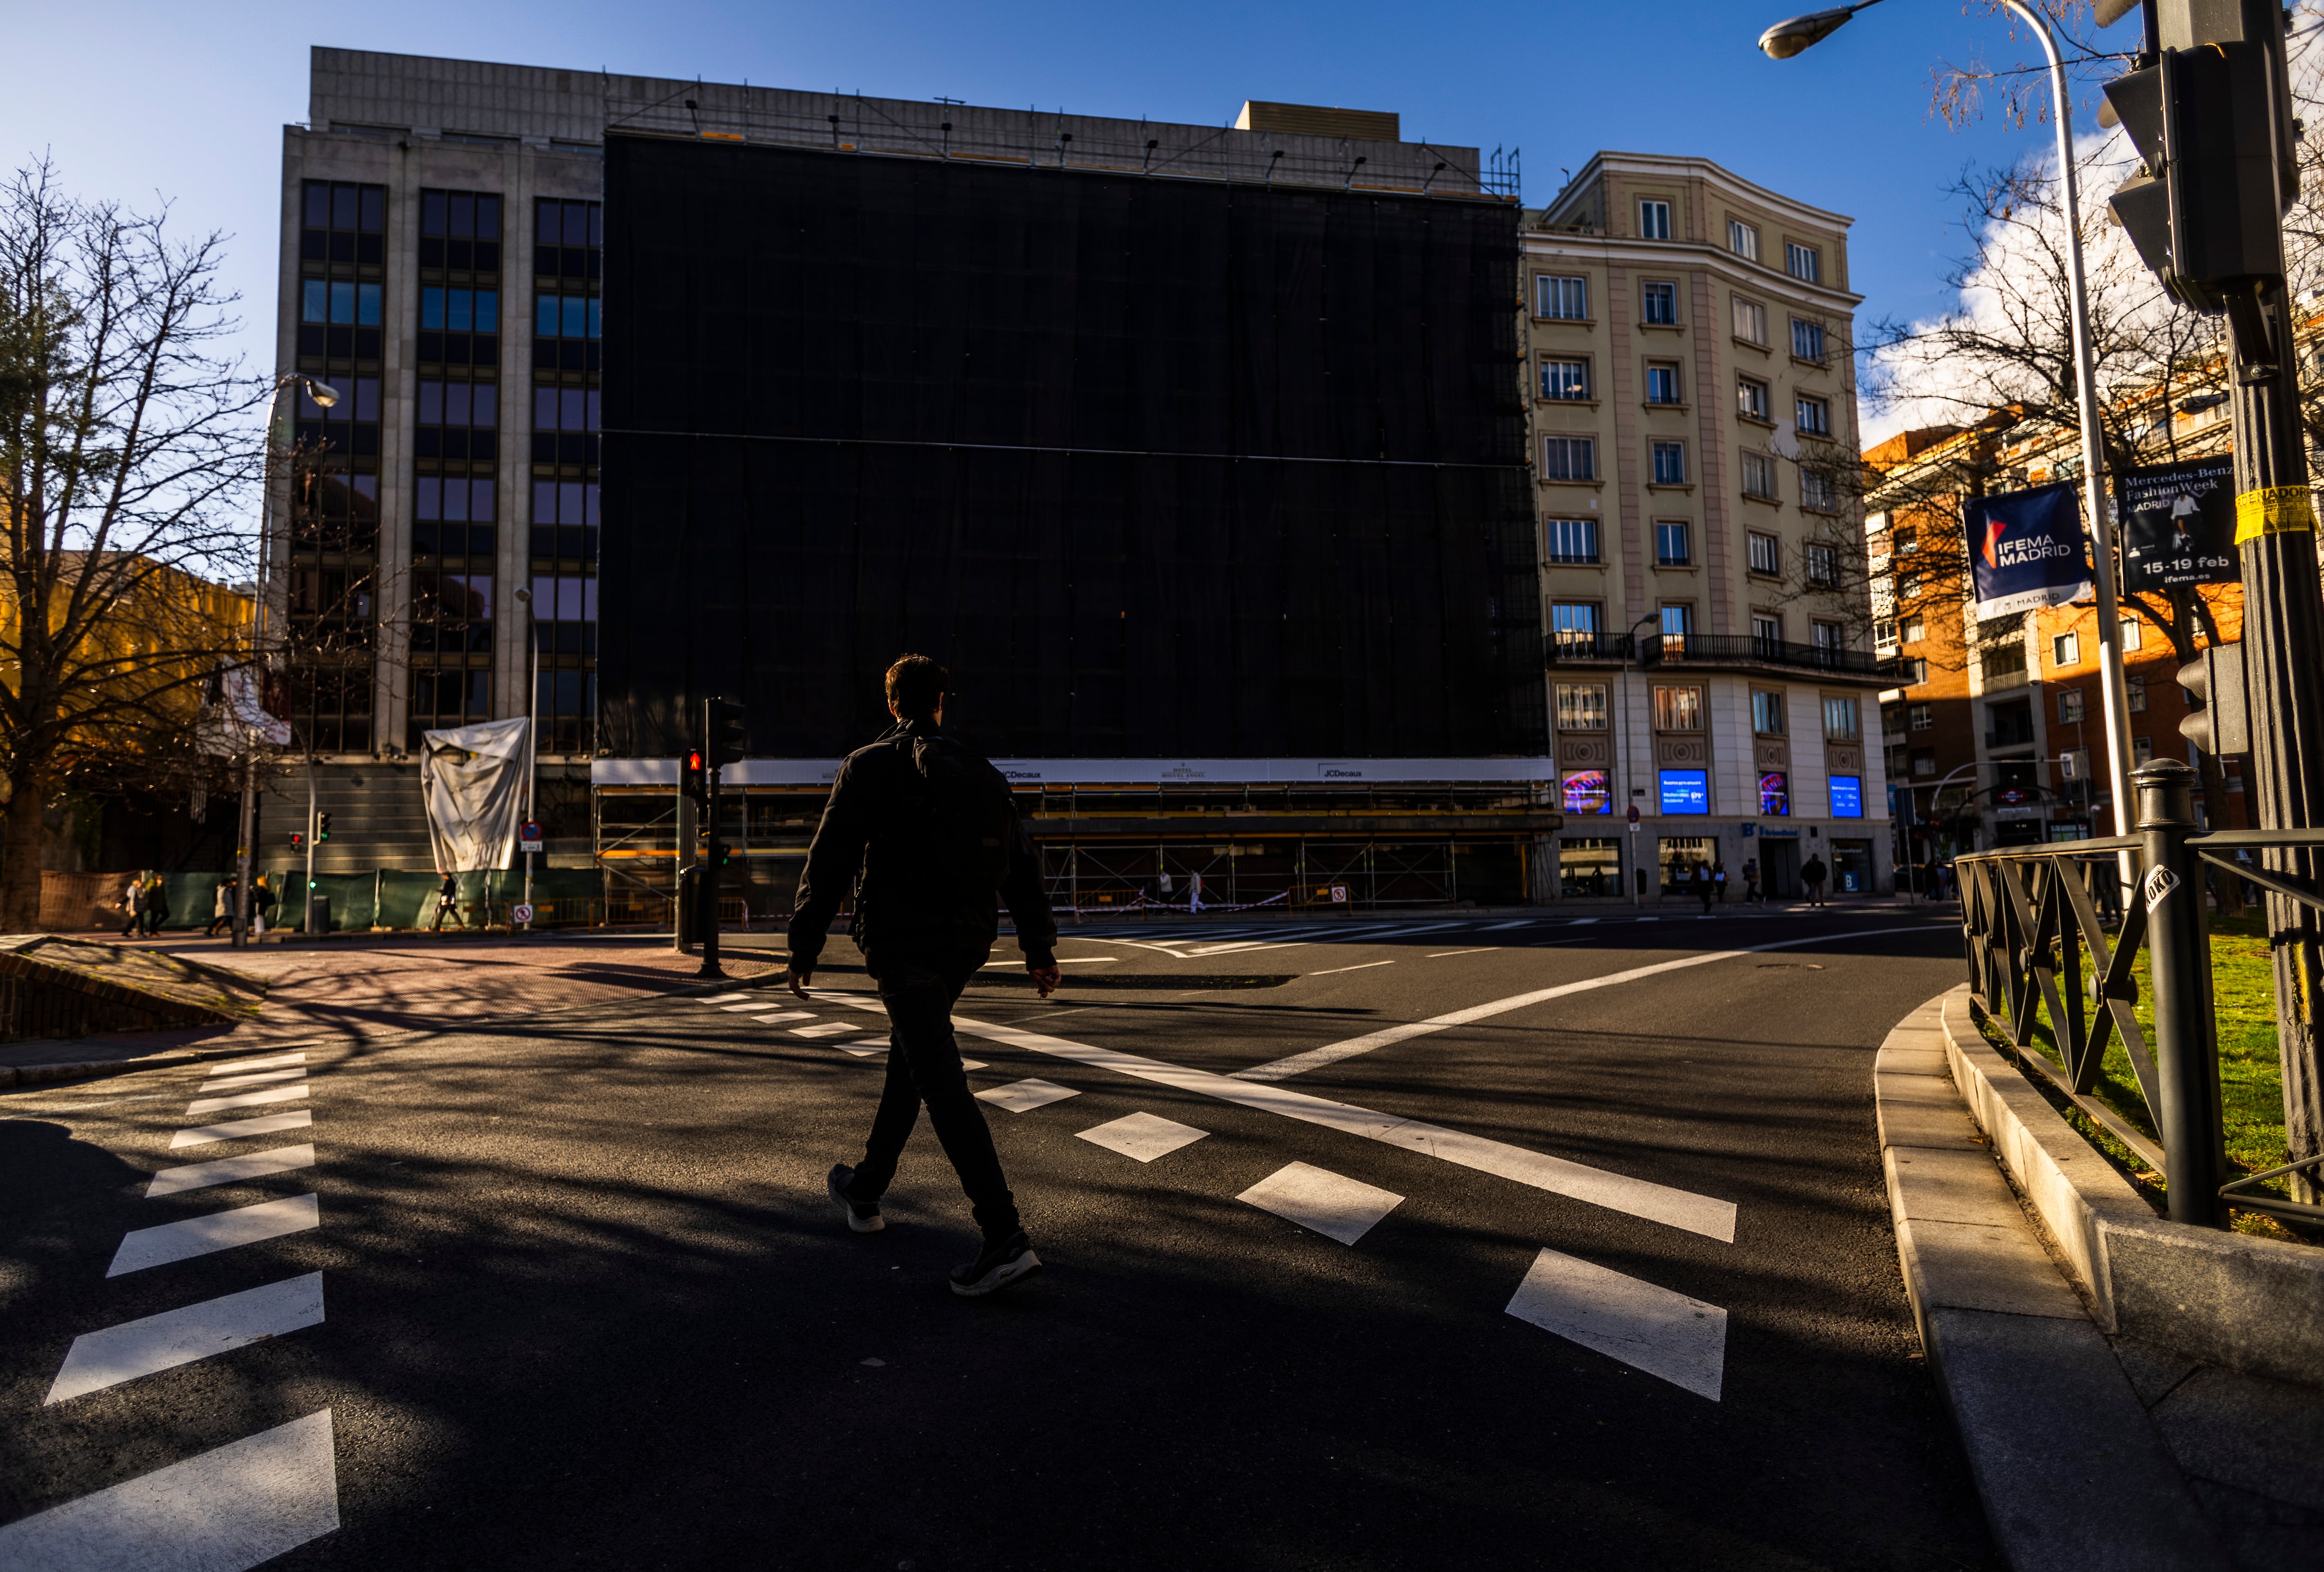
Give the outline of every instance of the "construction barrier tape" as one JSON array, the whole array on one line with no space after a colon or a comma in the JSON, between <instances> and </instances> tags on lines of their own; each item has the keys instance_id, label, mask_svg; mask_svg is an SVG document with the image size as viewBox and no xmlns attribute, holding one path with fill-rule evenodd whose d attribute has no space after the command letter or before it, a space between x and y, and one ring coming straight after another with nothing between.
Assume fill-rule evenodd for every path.
<instances>
[{"instance_id":1,"label":"construction barrier tape","mask_svg":"<svg viewBox=\"0 0 2324 1572\"><path fill-rule=\"evenodd\" d=\"M2239 494L2236 499L2236 529L2234 541L2238 546L2268 534L2313 532L2317 526L2310 492L2306 487L2271 487Z\"/></svg>"}]
</instances>

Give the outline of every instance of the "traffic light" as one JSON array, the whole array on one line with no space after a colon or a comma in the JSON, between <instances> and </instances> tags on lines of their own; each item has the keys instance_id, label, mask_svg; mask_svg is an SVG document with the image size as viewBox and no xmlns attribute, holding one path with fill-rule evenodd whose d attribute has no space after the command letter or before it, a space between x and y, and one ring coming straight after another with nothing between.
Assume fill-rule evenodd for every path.
<instances>
[{"instance_id":1,"label":"traffic light","mask_svg":"<svg viewBox=\"0 0 2324 1572\"><path fill-rule=\"evenodd\" d=\"M680 787L681 794L699 805L706 802L706 790L703 752L698 749L691 749L684 756L681 763Z\"/></svg>"},{"instance_id":2,"label":"traffic light","mask_svg":"<svg viewBox=\"0 0 2324 1572\"><path fill-rule=\"evenodd\" d=\"M720 698L710 698L705 704L706 745L711 767L715 769L741 761L748 752L748 726L745 707L740 704Z\"/></svg>"},{"instance_id":3,"label":"traffic light","mask_svg":"<svg viewBox=\"0 0 2324 1572\"><path fill-rule=\"evenodd\" d=\"M2146 65L2105 86L2107 99L2143 159L2142 170L2117 190L2108 204L2143 257L2173 297L2195 310L2216 314L2258 281L2280 279L2284 271L2280 217L2297 192L2296 143L2284 59L2282 14L2274 0L2160 0L2157 9L2159 51Z\"/></svg>"},{"instance_id":4,"label":"traffic light","mask_svg":"<svg viewBox=\"0 0 2324 1572\"><path fill-rule=\"evenodd\" d=\"M2221 756L2241 754L2250 751L2250 728L2244 651L2241 643L2210 646L2176 672L2175 680L2204 707L2181 719L2179 732L2203 752Z\"/></svg>"},{"instance_id":5,"label":"traffic light","mask_svg":"<svg viewBox=\"0 0 2324 1572\"><path fill-rule=\"evenodd\" d=\"M331 814L325 812L318 815L317 840L318 844L330 838Z\"/></svg>"},{"instance_id":6,"label":"traffic light","mask_svg":"<svg viewBox=\"0 0 2324 1572\"><path fill-rule=\"evenodd\" d=\"M295 849L302 847L304 844L304 837L303 832L292 831L290 837L291 846Z\"/></svg>"}]
</instances>

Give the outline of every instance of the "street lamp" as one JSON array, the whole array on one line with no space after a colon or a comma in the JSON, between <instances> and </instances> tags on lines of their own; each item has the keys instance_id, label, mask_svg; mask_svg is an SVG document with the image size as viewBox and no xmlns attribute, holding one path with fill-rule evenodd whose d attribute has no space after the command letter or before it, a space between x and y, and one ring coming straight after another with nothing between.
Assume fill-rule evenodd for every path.
<instances>
[{"instance_id":1,"label":"street lamp","mask_svg":"<svg viewBox=\"0 0 2324 1572\"><path fill-rule=\"evenodd\" d=\"M2131 748L2112 527L2107 506L2105 470L2079 217L2079 197L2070 121L2070 97L2061 57L2049 24L2024 0L2001 1L2040 40L2049 63L2068 241L2066 254L2089 535L2091 542L2098 612L2102 705L2108 740L2109 784L2116 804L2116 829L2120 829L2133 799L2129 778ZM1760 36L1758 47L1774 60L1789 59L1823 39L1875 0L1863 0L1858 5L1804 15L1775 24ZM2126 849L2117 855L2118 872L2126 886L2134 881L2133 853Z\"/></svg>"},{"instance_id":2,"label":"street lamp","mask_svg":"<svg viewBox=\"0 0 2324 1572\"><path fill-rule=\"evenodd\" d=\"M1626 794L1634 791L1628 756L1628 740L1629 726L1628 676L1631 653L1635 646L1637 630L1642 627L1660 625L1660 613L1653 613L1641 617L1626 632L1622 643L1622 662L1620 678L1621 701L1616 735L1619 756L1620 775ZM1634 822L1629 830L1631 837L1630 860L1633 865L1629 879L1633 905L1642 904L1643 882L1639 875L1643 870L1637 867L1637 830ZM1627 794L1623 801L1626 809L1631 805Z\"/></svg>"},{"instance_id":3,"label":"street lamp","mask_svg":"<svg viewBox=\"0 0 2324 1572\"><path fill-rule=\"evenodd\" d=\"M332 408L339 402L339 393L328 384L298 373L278 375L270 392L262 469L262 532L254 653L263 664L267 650L272 589L273 470L276 412L283 388L297 383L318 407ZM231 931L231 948L248 948L251 909L252 866L255 828L256 753L254 739L244 735L244 784L237 861L235 911ZM314 809L310 780L309 845L311 849ZM311 876L307 883L311 905Z\"/></svg>"},{"instance_id":4,"label":"street lamp","mask_svg":"<svg viewBox=\"0 0 2324 1572\"><path fill-rule=\"evenodd\" d=\"M521 586L514 590L514 597L526 609L528 620L528 642L530 648L528 741L528 771L525 806L525 823L536 823L535 804L538 752L539 647L537 612L530 588ZM533 899L533 874L536 854L529 848L525 852L523 902L530 912ZM530 917L521 928L529 933Z\"/></svg>"}]
</instances>

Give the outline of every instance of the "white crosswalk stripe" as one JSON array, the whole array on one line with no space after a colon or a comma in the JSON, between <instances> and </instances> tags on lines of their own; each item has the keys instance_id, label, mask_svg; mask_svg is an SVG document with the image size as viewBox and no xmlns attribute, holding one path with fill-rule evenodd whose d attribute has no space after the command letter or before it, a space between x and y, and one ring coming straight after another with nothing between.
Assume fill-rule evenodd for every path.
<instances>
[{"instance_id":1,"label":"white crosswalk stripe","mask_svg":"<svg viewBox=\"0 0 2324 1572\"><path fill-rule=\"evenodd\" d=\"M316 1272L195 1304L76 1337L45 1401L52 1404L324 1322L322 1274Z\"/></svg>"},{"instance_id":2,"label":"white crosswalk stripe","mask_svg":"<svg viewBox=\"0 0 2324 1572\"><path fill-rule=\"evenodd\" d=\"M302 1050L260 1058L235 1059L217 1063L208 1071L213 1077L238 1074L247 1071L306 1064L307 1055Z\"/></svg>"},{"instance_id":3,"label":"white crosswalk stripe","mask_svg":"<svg viewBox=\"0 0 2324 1572\"><path fill-rule=\"evenodd\" d=\"M1241 1193L1236 1199L1275 1214L1351 1247L1405 1198L1396 1193L1302 1162L1290 1163Z\"/></svg>"},{"instance_id":4,"label":"white crosswalk stripe","mask_svg":"<svg viewBox=\"0 0 2324 1572\"><path fill-rule=\"evenodd\" d=\"M1206 1132L1145 1112L1138 1112L1079 1133L1077 1137L1143 1163L1150 1162L1205 1136Z\"/></svg>"},{"instance_id":5,"label":"white crosswalk stripe","mask_svg":"<svg viewBox=\"0 0 2324 1572\"><path fill-rule=\"evenodd\" d=\"M309 1085L302 1083L295 1086L278 1087L215 1097L196 1099L186 1110L188 1116L239 1107L261 1105L304 1097L309 1095Z\"/></svg>"},{"instance_id":6,"label":"white crosswalk stripe","mask_svg":"<svg viewBox=\"0 0 2324 1572\"><path fill-rule=\"evenodd\" d=\"M147 1199L309 1167L315 1163L315 1151L311 1144L281 1148L206 1162L162 1170L153 1176L145 1193Z\"/></svg>"},{"instance_id":7,"label":"white crosswalk stripe","mask_svg":"<svg viewBox=\"0 0 2324 1572\"><path fill-rule=\"evenodd\" d=\"M131 1232L124 1236L106 1275L110 1278L318 1227L320 1221L318 1198L310 1194L232 1209Z\"/></svg>"},{"instance_id":8,"label":"white crosswalk stripe","mask_svg":"<svg viewBox=\"0 0 2324 1572\"><path fill-rule=\"evenodd\" d=\"M1506 1309L1510 1315L1714 1401L1721 1395L1727 1312L1723 1308L1553 1250L1543 1248Z\"/></svg>"},{"instance_id":9,"label":"white crosswalk stripe","mask_svg":"<svg viewBox=\"0 0 2324 1572\"><path fill-rule=\"evenodd\" d=\"M327 1409L0 1528L0 1570L15 1572L244 1572L339 1528L331 1410Z\"/></svg>"},{"instance_id":10,"label":"white crosswalk stripe","mask_svg":"<svg viewBox=\"0 0 2324 1572\"><path fill-rule=\"evenodd\" d=\"M974 1094L978 1098L1014 1113L1025 1113L1080 1094L1076 1090L1036 1078L1029 1078Z\"/></svg>"},{"instance_id":11,"label":"white crosswalk stripe","mask_svg":"<svg viewBox=\"0 0 2324 1572\"><path fill-rule=\"evenodd\" d=\"M202 1085L201 1090L207 1094L260 1085L302 1079L308 1074L304 1068L285 1068L236 1076L215 1075Z\"/></svg>"},{"instance_id":12,"label":"white crosswalk stripe","mask_svg":"<svg viewBox=\"0 0 2324 1572\"><path fill-rule=\"evenodd\" d=\"M278 1133L284 1130L310 1127L312 1118L311 1109L296 1110L178 1131L170 1142L171 1150Z\"/></svg>"}]
</instances>

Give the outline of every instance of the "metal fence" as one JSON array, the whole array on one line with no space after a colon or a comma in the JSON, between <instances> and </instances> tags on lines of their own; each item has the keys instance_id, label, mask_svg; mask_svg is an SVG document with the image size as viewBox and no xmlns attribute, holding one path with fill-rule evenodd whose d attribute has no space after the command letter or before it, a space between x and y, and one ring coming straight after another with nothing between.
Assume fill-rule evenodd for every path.
<instances>
[{"instance_id":1,"label":"metal fence","mask_svg":"<svg viewBox=\"0 0 2324 1572\"><path fill-rule=\"evenodd\" d=\"M2196 771L2165 759L2135 772L2140 835L2031 848L1964 855L1957 858L1967 960L1974 997L1988 1015L2006 1023L2014 1047L2026 1050L2045 1020L2063 1068L2038 1051L2021 1054L2080 1110L2165 1177L2170 1216L2178 1222L2223 1227L2229 1207L2311 1223L2324 1222L2324 1208L2260 1191L2264 1181L2324 1164L2319 1155L2230 1179L2225 1146L2205 890L2207 865L2306 906L2324 911L2324 901L2295 878L2237 859L2236 853L2324 846L2324 832L2197 831L2192 807ZM2119 1040L2157 1136L2149 1136L2093 1095L2109 1041ZM2153 1041L2139 1021L2136 962L2143 949L2149 958Z\"/></svg>"}]
</instances>

